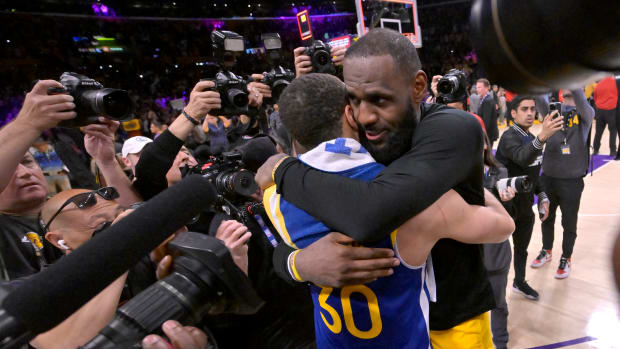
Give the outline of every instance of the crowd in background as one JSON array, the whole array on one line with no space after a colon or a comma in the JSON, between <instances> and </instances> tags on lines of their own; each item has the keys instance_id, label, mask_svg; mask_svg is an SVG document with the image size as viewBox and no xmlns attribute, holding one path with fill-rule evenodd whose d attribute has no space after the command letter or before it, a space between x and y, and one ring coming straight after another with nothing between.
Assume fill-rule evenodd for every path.
<instances>
[{"instance_id":1,"label":"crowd in background","mask_svg":"<svg viewBox=\"0 0 620 349\"><path fill-rule=\"evenodd\" d=\"M293 49L301 45L296 19L250 21L246 20L175 20L159 21L113 18L96 18L64 17L16 14L2 14L1 18L7 34L0 44L0 77L5 82L0 89L0 126L16 116L25 94L32 86L34 80L43 77L57 80L63 71L73 71L86 75L100 82L105 86L129 90L137 104L136 116L144 120L154 112L162 123L170 123L172 116L176 116L166 102L171 99L187 97L193 85L204 76L204 70L195 63L214 61L210 35L213 29L232 30L246 38L246 48L262 48L261 33L277 32L282 36L281 65L293 69ZM440 74L452 68L461 69L469 73L471 84L477 79L477 64L468 35L468 3L419 10L419 21L422 27L423 43L429 43L418 50L428 76ZM312 18L312 22L315 38L323 40L349 34L355 34L356 16L349 14L340 16ZM239 55L235 74L246 75L270 70L270 65L263 52ZM81 53L78 49L87 47L89 42L79 38L91 38L96 35L113 38L126 50L121 53ZM452 18L449 23L442 18Z\"/></svg>"}]
</instances>

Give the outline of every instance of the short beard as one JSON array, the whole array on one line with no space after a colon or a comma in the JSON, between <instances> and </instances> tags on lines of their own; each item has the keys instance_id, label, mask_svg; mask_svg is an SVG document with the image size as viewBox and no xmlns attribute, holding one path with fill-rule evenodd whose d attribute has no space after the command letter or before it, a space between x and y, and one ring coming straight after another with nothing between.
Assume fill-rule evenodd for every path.
<instances>
[{"instance_id":1,"label":"short beard","mask_svg":"<svg viewBox=\"0 0 620 349\"><path fill-rule=\"evenodd\" d=\"M366 136L366 130L364 126L356 120L360 142L370 153L377 162L386 166L403 155L412 148L413 137L418 121L417 114L413 106L411 99L409 99L407 109L402 120L389 135L382 149L378 149L374 144L370 142Z\"/></svg>"}]
</instances>

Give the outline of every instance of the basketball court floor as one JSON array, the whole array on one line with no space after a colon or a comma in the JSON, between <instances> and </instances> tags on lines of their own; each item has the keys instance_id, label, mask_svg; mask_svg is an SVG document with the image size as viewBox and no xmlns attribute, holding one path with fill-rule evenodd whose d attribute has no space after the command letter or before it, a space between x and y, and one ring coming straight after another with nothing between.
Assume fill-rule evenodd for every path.
<instances>
[{"instance_id":1,"label":"basketball court floor","mask_svg":"<svg viewBox=\"0 0 620 349\"><path fill-rule=\"evenodd\" d=\"M528 251L528 264L526 275L529 284L540 293L540 301L532 301L512 292L512 283L514 272L511 268L508 278L507 300L509 308L508 328L510 335L509 348L534 348L541 349L564 348L620 348L620 304L612 273L611 254L613 243L620 229L620 161L609 161L608 133L606 129L603 138L599 156L594 157L595 168L593 174L586 176L578 220L577 239L572 258L572 271L568 279L558 280L554 278L561 254L562 235L561 214L558 210L555 226L555 236L552 261L539 269L534 269L529 266L542 247L542 239L540 221L537 216L531 242ZM534 125L531 131L534 135L539 132L541 125Z\"/></svg>"}]
</instances>

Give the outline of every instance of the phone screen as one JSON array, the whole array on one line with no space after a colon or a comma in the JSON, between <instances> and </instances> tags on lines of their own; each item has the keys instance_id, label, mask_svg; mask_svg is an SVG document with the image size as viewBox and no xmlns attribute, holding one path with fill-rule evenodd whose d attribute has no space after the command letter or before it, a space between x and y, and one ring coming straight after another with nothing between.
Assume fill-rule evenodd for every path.
<instances>
[{"instance_id":1,"label":"phone screen","mask_svg":"<svg viewBox=\"0 0 620 349\"><path fill-rule=\"evenodd\" d=\"M300 35L302 41L304 41L312 38L313 36L310 23L310 18L307 10L303 10L305 11L302 11L297 14L297 18Z\"/></svg>"}]
</instances>

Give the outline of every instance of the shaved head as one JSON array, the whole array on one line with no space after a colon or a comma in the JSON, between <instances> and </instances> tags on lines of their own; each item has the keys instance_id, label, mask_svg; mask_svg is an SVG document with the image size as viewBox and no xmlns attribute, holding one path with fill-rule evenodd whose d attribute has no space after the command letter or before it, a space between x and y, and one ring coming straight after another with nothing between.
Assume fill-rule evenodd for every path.
<instances>
[{"instance_id":1,"label":"shaved head","mask_svg":"<svg viewBox=\"0 0 620 349\"><path fill-rule=\"evenodd\" d=\"M72 189L70 190L63 191L55 195L51 198L43 205L41 213L41 218L46 225L49 220L68 199L78 194L90 192L90 190L84 189ZM72 207L70 205L64 209L68 210L76 207ZM54 221L55 222L62 217L57 217Z\"/></svg>"},{"instance_id":2,"label":"shaved head","mask_svg":"<svg viewBox=\"0 0 620 349\"><path fill-rule=\"evenodd\" d=\"M45 224L49 224L45 238L55 246L60 248L58 241L64 239L65 245L69 247L69 250L64 250L66 253L77 248L90 239L96 230L106 226L106 224L112 223L123 210L116 200L107 200L97 194L94 194L97 201L91 206L79 208L73 203L67 205L62 210L53 220L50 225L49 221L52 217L63 205L67 200L77 195L92 192L92 190L80 189L73 189L59 193L46 202L43 207L41 213L41 219Z\"/></svg>"}]
</instances>

